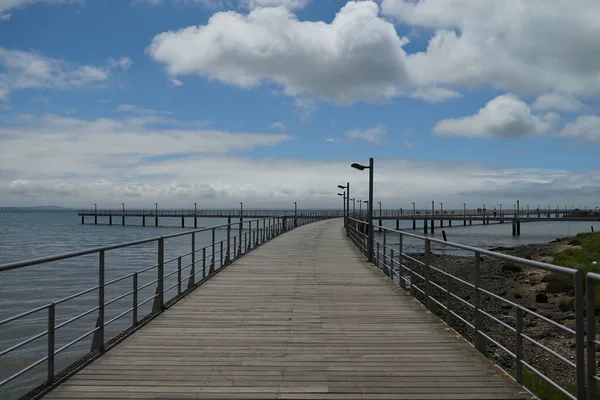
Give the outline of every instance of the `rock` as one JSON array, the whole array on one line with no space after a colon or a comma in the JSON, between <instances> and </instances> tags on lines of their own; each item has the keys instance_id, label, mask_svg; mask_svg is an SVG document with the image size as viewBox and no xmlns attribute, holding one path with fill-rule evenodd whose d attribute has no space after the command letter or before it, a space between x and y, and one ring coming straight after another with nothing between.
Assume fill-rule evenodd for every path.
<instances>
[{"instance_id":1,"label":"rock","mask_svg":"<svg viewBox=\"0 0 600 400\"><path fill-rule=\"evenodd\" d=\"M536 295L535 299L537 303L548 303L548 297L546 293L542 292Z\"/></svg>"}]
</instances>

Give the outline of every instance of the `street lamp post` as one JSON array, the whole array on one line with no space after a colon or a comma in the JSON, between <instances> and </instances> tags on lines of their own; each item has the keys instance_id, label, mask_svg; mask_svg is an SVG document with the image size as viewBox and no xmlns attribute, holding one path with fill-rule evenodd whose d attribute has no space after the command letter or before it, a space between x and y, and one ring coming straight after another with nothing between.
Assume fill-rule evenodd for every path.
<instances>
[{"instance_id":1,"label":"street lamp post","mask_svg":"<svg viewBox=\"0 0 600 400\"><path fill-rule=\"evenodd\" d=\"M378 201L379 207L379 216L381 219L382 215L382 202L380 201Z\"/></svg>"},{"instance_id":2,"label":"street lamp post","mask_svg":"<svg viewBox=\"0 0 600 400\"><path fill-rule=\"evenodd\" d=\"M124 203L122 203L122 224L124 227L125 223L125 210Z\"/></svg>"},{"instance_id":3,"label":"street lamp post","mask_svg":"<svg viewBox=\"0 0 600 400\"><path fill-rule=\"evenodd\" d=\"M358 200L359 204L359 217L362 221L362 202L364 202L360 199Z\"/></svg>"},{"instance_id":4,"label":"street lamp post","mask_svg":"<svg viewBox=\"0 0 600 400\"><path fill-rule=\"evenodd\" d=\"M415 202L412 202L413 210L413 216L417 215L416 214L416 206Z\"/></svg>"},{"instance_id":5,"label":"street lamp post","mask_svg":"<svg viewBox=\"0 0 600 400\"><path fill-rule=\"evenodd\" d=\"M194 202L194 215L198 214L197 213L197 204L198 203Z\"/></svg>"},{"instance_id":6,"label":"street lamp post","mask_svg":"<svg viewBox=\"0 0 600 400\"><path fill-rule=\"evenodd\" d=\"M368 168L369 170L369 189L368 212L368 228L368 261L371 262L373 261L373 244L374 240L373 223L372 219L373 215L373 186L374 164L374 159L370 157L369 161L369 165L367 166L355 163L351 164L351 167L357 169L361 171Z\"/></svg>"},{"instance_id":7,"label":"street lamp post","mask_svg":"<svg viewBox=\"0 0 600 400\"><path fill-rule=\"evenodd\" d=\"M349 211L350 191L350 185L348 181L346 185L347 186L339 185L338 184L338 188L347 190L346 191L346 214L344 220L344 225L348 230L349 222Z\"/></svg>"},{"instance_id":8,"label":"street lamp post","mask_svg":"<svg viewBox=\"0 0 600 400\"><path fill-rule=\"evenodd\" d=\"M341 193L337 193L337 195L342 197L343 199L343 212L345 216L346 210L346 193L345 191Z\"/></svg>"}]
</instances>

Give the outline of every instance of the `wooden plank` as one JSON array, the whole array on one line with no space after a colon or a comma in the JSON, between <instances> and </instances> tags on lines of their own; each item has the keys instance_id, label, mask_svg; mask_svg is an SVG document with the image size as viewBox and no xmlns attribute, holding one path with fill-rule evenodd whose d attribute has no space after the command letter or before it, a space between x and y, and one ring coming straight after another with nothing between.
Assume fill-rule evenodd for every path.
<instances>
[{"instance_id":1,"label":"wooden plank","mask_svg":"<svg viewBox=\"0 0 600 400\"><path fill-rule=\"evenodd\" d=\"M462 339L370 264L366 263L343 233L340 220L328 220L304 226L278 237L245 256L46 396L47 399L251 399L403 399L522 399L531 397L520 386L509 380Z\"/></svg>"}]
</instances>

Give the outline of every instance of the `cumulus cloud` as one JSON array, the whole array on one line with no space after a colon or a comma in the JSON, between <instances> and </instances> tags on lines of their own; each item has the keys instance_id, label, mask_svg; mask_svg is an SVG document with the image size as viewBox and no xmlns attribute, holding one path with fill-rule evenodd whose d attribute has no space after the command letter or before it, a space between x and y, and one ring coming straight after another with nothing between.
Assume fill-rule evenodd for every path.
<instances>
[{"instance_id":1,"label":"cumulus cloud","mask_svg":"<svg viewBox=\"0 0 600 400\"><path fill-rule=\"evenodd\" d=\"M293 13L284 7L254 9L246 15L234 11L215 13L205 25L188 27L177 31L165 32L155 36L147 50L154 60L164 64L171 77L197 75L243 88L249 88L271 83L279 85L287 96L313 96L343 104L359 101L387 98L398 95L398 86L406 82L408 78L404 65L406 55L402 47L408 40L399 38L393 25L379 17L379 6L372 1L348 2L336 15L331 23L306 21L299 21Z\"/></svg>"},{"instance_id":2,"label":"cumulus cloud","mask_svg":"<svg viewBox=\"0 0 600 400\"><path fill-rule=\"evenodd\" d=\"M564 111L566 112L571 111L575 111L583 107L582 103L576 99L570 96L562 94L556 93L550 93L539 96L532 105L532 108L538 110L549 110Z\"/></svg>"},{"instance_id":3,"label":"cumulus cloud","mask_svg":"<svg viewBox=\"0 0 600 400\"><path fill-rule=\"evenodd\" d=\"M63 60L50 58L37 53L3 48L0 47L0 100L7 99L10 93L15 90L52 88L65 90L93 85L107 80L116 69L127 69L131 64L131 60L125 56L117 60L110 58L105 65L96 66L84 65L77 65Z\"/></svg>"},{"instance_id":4,"label":"cumulus cloud","mask_svg":"<svg viewBox=\"0 0 600 400\"><path fill-rule=\"evenodd\" d=\"M543 134L551 128L556 117L552 114L540 115L532 114L530 107L511 93L496 97L490 101L474 115L455 119L447 119L437 122L433 129L434 133L441 136L488 137L519 138Z\"/></svg>"},{"instance_id":5,"label":"cumulus cloud","mask_svg":"<svg viewBox=\"0 0 600 400\"><path fill-rule=\"evenodd\" d=\"M174 86L181 86L184 84L179 79L171 77L170 79L169 77L169 82Z\"/></svg>"},{"instance_id":6,"label":"cumulus cloud","mask_svg":"<svg viewBox=\"0 0 600 400\"><path fill-rule=\"evenodd\" d=\"M379 144L382 140L387 134L387 127L384 125L378 125L378 126L362 130L360 129L356 129L345 132L345 136L352 139L359 139L370 143Z\"/></svg>"},{"instance_id":7,"label":"cumulus cloud","mask_svg":"<svg viewBox=\"0 0 600 400\"><path fill-rule=\"evenodd\" d=\"M584 115L578 117L564 126L560 133L560 135L564 137L581 139L591 141L600 142L600 117L593 115Z\"/></svg>"},{"instance_id":8,"label":"cumulus cloud","mask_svg":"<svg viewBox=\"0 0 600 400\"><path fill-rule=\"evenodd\" d=\"M464 0L382 0L382 13L412 27L421 28L426 32L434 31L425 51L410 55L405 62L413 82L423 85L446 84L474 87L483 85L506 90L522 95L539 95L549 92L570 93L574 95L600 95L600 89L600 27L597 23L597 18L600 13L600 1L589 0L515 0L508 3L495 0L468 1Z\"/></svg>"}]
</instances>

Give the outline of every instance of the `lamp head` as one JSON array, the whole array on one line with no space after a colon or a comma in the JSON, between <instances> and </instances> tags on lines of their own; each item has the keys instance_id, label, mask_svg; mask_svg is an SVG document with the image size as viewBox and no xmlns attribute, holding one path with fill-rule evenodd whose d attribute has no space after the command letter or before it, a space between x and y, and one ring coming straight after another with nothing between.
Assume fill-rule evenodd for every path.
<instances>
[{"instance_id":1,"label":"lamp head","mask_svg":"<svg viewBox=\"0 0 600 400\"><path fill-rule=\"evenodd\" d=\"M337 193L338 196L343 196L345 195L341 193Z\"/></svg>"},{"instance_id":2,"label":"lamp head","mask_svg":"<svg viewBox=\"0 0 600 400\"><path fill-rule=\"evenodd\" d=\"M351 163L351 167L359 170L362 171L367 168L369 167L356 163L353 163L352 165Z\"/></svg>"}]
</instances>

